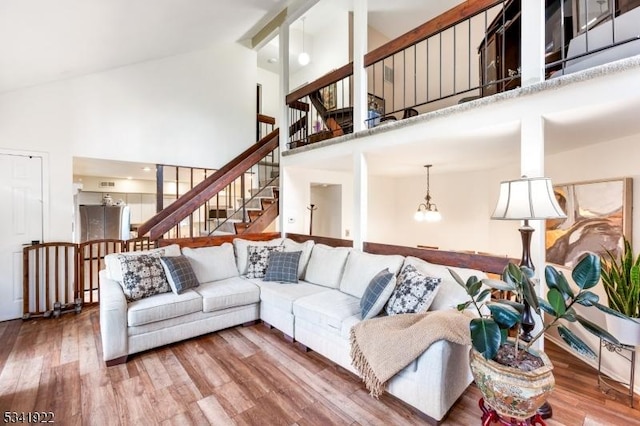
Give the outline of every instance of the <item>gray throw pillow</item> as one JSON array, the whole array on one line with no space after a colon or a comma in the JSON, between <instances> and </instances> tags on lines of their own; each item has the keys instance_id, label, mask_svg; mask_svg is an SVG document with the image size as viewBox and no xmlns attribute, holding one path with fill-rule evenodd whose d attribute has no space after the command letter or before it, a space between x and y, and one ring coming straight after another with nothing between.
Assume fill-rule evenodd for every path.
<instances>
[{"instance_id":1,"label":"gray throw pillow","mask_svg":"<svg viewBox=\"0 0 640 426\"><path fill-rule=\"evenodd\" d=\"M396 284L396 276L387 269L378 272L370 282L363 295L360 301L361 313L361 319L367 319L372 318L379 314L383 309L394 289Z\"/></svg>"},{"instance_id":2,"label":"gray throw pillow","mask_svg":"<svg viewBox=\"0 0 640 426\"><path fill-rule=\"evenodd\" d=\"M279 252L285 251L282 245L277 246L248 246L247 273L247 278L263 278L265 274L268 264L269 255L272 251Z\"/></svg>"},{"instance_id":3,"label":"gray throw pillow","mask_svg":"<svg viewBox=\"0 0 640 426\"><path fill-rule=\"evenodd\" d=\"M160 260L166 275L167 279L172 291L176 294L180 294L188 289L199 286L199 282L190 262L188 258L182 255L181 256L169 257L161 257Z\"/></svg>"},{"instance_id":4,"label":"gray throw pillow","mask_svg":"<svg viewBox=\"0 0 640 426\"><path fill-rule=\"evenodd\" d=\"M263 281L274 281L286 283L298 283L298 269L302 251L286 252L270 251L268 259L268 264Z\"/></svg>"},{"instance_id":5,"label":"gray throw pillow","mask_svg":"<svg viewBox=\"0 0 640 426\"><path fill-rule=\"evenodd\" d=\"M124 294L129 301L133 301L154 295L171 291L171 289L161 263L159 254L145 254L136 256L118 255L117 257L121 264L123 278L122 285Z\"/></svg>"},{"instance_id":6,"label":"gray throw pillow","mask_svg":"<svg viewBox=\"0 0 640 426\"><path fill-rule=\"evenodd\" d=\"M401 271L398 277L398 284L388 301L385 310L388 315L392 315L406 313L414 313L427 311L436 296L441 280L440 278L429 277L422 274L412 265L406 265Z\"/></svg>"}]
</instances>

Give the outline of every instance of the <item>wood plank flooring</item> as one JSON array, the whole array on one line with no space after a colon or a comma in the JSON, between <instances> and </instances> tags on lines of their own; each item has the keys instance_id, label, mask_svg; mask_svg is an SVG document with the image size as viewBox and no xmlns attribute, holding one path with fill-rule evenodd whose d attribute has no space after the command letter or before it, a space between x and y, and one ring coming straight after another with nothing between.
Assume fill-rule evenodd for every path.
<instances>
[{"instance_id":1,"label":"wood plank flooring","mask_svg":"<svg viewBox=\"0 0 640 426\"><path fill-rule=\"evenodd\" d=\"M99 330L99 311L90 307L78 315L69 314L57 319L0 322L0 416L6 411L25 412L53 412L55 423L66 425L210 425L421 425L426 423L413 409L386 394L378 400L371 398L357 377L313 352L305 353L285 341L280 333L260 325L233 328L132 356L128 363L108 368L103 364ZM546 349L555 365L556 389L551 399L555 417L547 422L551 425L640 425L640 401L636 398L635 409L628 408L624 399L616 401L599 392L595 370L550 343ZM472 384L454 406L444 425L480 425L479 392Z\"/></svg>"}]
</instances>

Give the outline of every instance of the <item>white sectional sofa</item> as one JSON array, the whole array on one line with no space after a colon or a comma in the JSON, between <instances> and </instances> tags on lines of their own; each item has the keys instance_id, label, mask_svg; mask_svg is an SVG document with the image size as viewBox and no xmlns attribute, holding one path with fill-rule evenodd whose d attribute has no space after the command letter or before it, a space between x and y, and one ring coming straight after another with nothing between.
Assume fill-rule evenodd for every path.
<instances>
[{"instance_id":1,"label":"white sectional sofa","mask_svg":"<svg viewBox=\"0 0 640 426\"><path fill-rule=\"evenodd\" d=\"M138 352L233 326L260 320L282 331L289 341L294 340L357 374L351 363L349 334L351 327L361 321L360 299L372 278L381 270L387 268L396 275L404 265L410 264L423 273L443 279L431 306L432 310L453 308L466 299L465 293L452 279L445 266L434 264L411 256L372 254L344 247L333 247L308 241L298 243L288 238L277 238L267 241L233 240L233 246L227 243L214 247L190 248L171 245L163 248L162 256L184 255L192 266L200 285L178 294L171 291L131 301L125 296L117 255L107 255L106 269L100 272L100 321L104 359L108 365L126 362L127 356ZM387 384L388 392L416 408L436 423L441 421L472 380L468 359L469 347L441 340L432 345L414 361L393 377ZM248 246L283 246L282 251L301 252L297 273L300 282L294 283L267 282L260 278L247 278ZM462 276L485 275L480 270L456 268Z\"/></svg>"}]
</instances>

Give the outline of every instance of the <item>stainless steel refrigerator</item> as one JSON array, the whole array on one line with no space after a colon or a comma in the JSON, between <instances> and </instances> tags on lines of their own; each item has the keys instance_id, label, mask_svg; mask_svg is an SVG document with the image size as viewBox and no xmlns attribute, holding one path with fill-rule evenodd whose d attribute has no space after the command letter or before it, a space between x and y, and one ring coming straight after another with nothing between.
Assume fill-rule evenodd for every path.
<instances>
[{"instance_id":1,"label":"stainless steel refrigerator","mask_svg":"<svg viewBox=\"0 0 640 426\"><path fill-rule=\"evenodd\" d=\"M117 239L128 240L130 237L130 211L129 206L123 205L116 206L94 205L79 205L80 223L80 242L103 239Z\"/></svg>"}]
</instances>

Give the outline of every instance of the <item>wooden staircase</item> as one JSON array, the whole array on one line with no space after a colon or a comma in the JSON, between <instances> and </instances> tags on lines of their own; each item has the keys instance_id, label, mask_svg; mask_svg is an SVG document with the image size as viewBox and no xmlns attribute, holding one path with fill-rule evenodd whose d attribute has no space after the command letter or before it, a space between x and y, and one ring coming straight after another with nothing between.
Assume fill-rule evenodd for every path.
<instances>
[{"instance_id":1,"label":"wooden staircase","mask_svg":"<svg viewBox=\"0 0 640 426\"><path fill-rule=\"evenodd\" d=\"M278 157L277 153L279 136L279 131L277 128L261 140L201 182L138 228L140 236L148 235L151 240L157 240L183 220L199 209L237 179L243 180L245 175L255 166L264 167L270 160L271 168L278 163L273 159ZM264 231L275 219L279 215L278 191L277 187L271 187L268 195L265 191L265 197L255 193L250 199L241 198L241 208L232 211L232 215L237 216L235 220L224 220L234 225L226 233L234 232L238 234L246 232L257 233ZM278 176L270 176L270 182L265 184L270 185L278 181ZM255 206L247 209L247 204L253 202ZM264 192L266 187L262 187L257 191Z\"/></svg>"}]
</instances>

